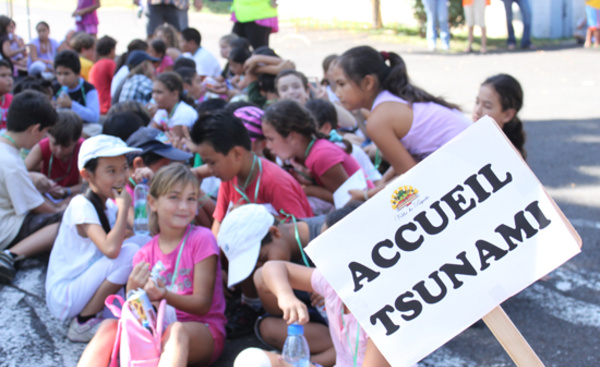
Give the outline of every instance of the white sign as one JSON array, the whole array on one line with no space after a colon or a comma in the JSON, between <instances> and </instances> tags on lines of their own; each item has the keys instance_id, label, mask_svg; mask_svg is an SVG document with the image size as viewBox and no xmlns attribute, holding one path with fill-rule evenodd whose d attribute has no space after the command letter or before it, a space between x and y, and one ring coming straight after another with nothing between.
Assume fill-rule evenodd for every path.
<instances>
[{"instance_id":1,"label":"white sign","mask_svg":"<svg viewBox=\"0 0 600 367\"><path fill-rule=\"evenodd\" d=\"M351 200L351 196L347 191L355 189L358 190L364 190L367 188L367 184L364 172L362 169L358 169L355 173L346 180L333 194L334 205L336 209L341 208Z\"/></svg>"},{"instance_id":2,"label":"white sign","mask_svg":"<svg viewBox=\"0 0 600 367\"><path fill-rule=\"evenodd\" d=\"M562 264L580 251L577 234L547 195L540 183L492 119L485 117L409 171L395 180L374 197L313 241L305 250L390 363L394 366L411 366L441 346L503 302Z\"/></svg>"}]
</instances>

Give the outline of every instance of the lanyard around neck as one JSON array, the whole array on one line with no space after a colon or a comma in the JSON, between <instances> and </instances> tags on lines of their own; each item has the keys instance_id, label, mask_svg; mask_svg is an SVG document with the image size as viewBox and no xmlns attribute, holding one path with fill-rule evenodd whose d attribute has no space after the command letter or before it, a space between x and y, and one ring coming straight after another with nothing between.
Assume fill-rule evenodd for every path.
<instances>
[{"instance_id":1,"label":"lanyard around neck","mask_svg":"<svg viewBox=\"0 0 600 367\"><path fill-rule=\"evenodd\" d=\"M250 172L245 182L243 188L234 183L233 185L235 189L242 197L239 201L244 200L248 203L256 203L257 201L260 184L262 173L262 164L261 159L254 155L253 161ZM257 181L256 183L254 197L254 201L251 201L249 197L246 195L245 191L250 182L250 180L254 172L254 168L258 161L258 165L259 171L257 177Z\"/></svg>"},{"instance_id":2,"label":"lanyard around neck","mask_svg":"<svg viewBox=\"0 0 600 367\"><path fill-rule=\"evenodd\" d=\"M171 111L168 115L168 118L170 121L175 112L177 108L178 107L180 102L177 102L174 106Z\"/></svg>"},{"instance_id":3,"label":"lanyard around neck","mask_svg":"<svg viewBox=\"0 0 600 367\"><path fill-rule=\"evenodd\" d=\"M305 151L304 158L306 159L308 156L316 140L314 137L308 145Z\"/></svg>"},{"instance_id":4,"label":"lanyard around neck","mask_svg":"<svg viewBox=\"0 0 600 367\"><path fill-rule=\"evenodd\" d=\"M69 164L67 170L67 171L63 176L53 179L56 182L60 181L67 177L70 173L72 168L72 163L74 159L73 157L74 155L72 154L69 160ZM54 158L54 154L51 154L51 156L49 162L48 172L47 175L49 179L52 179L51 174L53 163Z\"/></svg>"},{"instance_id":5,"label":"lanyard around neck","mask_svg":"<svg viewBox=\"0 0 600 367\"><path fill-rule=\"evenodd\" d=\"M285 222L288 218L291 218L294 225L294 231L295 239L297 243L304 263L306 267L310 267L310 264L306 255L303 248L300 238L299 234L297 221L296 217L292 214L288 214L282 209L281 208L280 213L286 217L280 221L282 222L281 223Z\"/></svg>"},{"instance_id":6,"label":"lanyard around neck","mask_svg":"<svg viewBox=\"0 0 600 367\"><path fill-rule=\"evenodd\" d=\"M342 303L340 316L342 321L342 326L343 330L345 329L345 333L344 330L341 332L345 334L348 345L348 346L353 357L353 367L357 367L358 352L359 346L359 336L360 328L358 324L356 326L356 331L357 329L356 336L355 347L354 352L351 348L351 346L349 336L349 331L346 327L346 325L344 319L344 304Z\"/></svg>"},{"instance_id":7,"label":"lanyard around neck","mask_svg":"<svg viewBox=\"0 0 600 367\"><path fill-rule=\"evenodd\" d=\"M20 148L14 139L10 136L6 134L2 134L1 136L6 139L10 141L14 146L17 150L20 150Z\"/></svg>"},{"instance_id":8,"label":"lanyard around neck","mask_svg":"<svg viewBox=\"0 0 600 367\"><path fill-rule=\"evenodd\" d=\"M192 229L192 228L191 224L190 226L189 224L187 232L181 244L180 248L176 262L175 268L173 269L173 273L171 282L170 287L172 288L174 287L178 272L179 266L180 261L183 250L189 235Z\"/></svg>"}]
</instances>

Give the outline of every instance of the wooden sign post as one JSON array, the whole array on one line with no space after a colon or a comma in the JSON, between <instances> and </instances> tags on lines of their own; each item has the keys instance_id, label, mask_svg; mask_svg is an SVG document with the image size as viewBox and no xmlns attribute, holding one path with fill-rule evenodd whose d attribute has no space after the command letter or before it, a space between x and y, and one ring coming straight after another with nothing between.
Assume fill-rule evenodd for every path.
<instances>
[{"instance_id":1,"label":"wooden sign post","mask_svg":"<svg viewBox=\"0 0 600 367\"><path fill-rule=\"evenodd\" d=\"M518 366L543 366L541 362L499 306L503 302L562 264L580 251L581 239L534 175L492 119L485 117L409 171L395 180L374 197L313 241L306 250L318 268L384 355L393 366L412 366L478 320L482 318Z\"/></svg>"}]
</instances>

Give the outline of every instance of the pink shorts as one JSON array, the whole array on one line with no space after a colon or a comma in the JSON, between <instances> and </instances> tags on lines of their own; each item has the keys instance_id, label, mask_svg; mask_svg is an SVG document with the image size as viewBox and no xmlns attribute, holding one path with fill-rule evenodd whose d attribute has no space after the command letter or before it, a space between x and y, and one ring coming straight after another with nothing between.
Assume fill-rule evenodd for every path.
<instances>
[{"instance_id":1,"label":"pink shorts","mask_svg":"<svg viewBox=\"0 0 600 367\"><path fill-rule=\"evenodd\" d=\"M223 351L224 347L225 335L222 334L218 327L213 324L205 323L209 330L212 336L213 340L213 353L210 360L208 365L210 365L216 361L219 358Z\"/></svg>"},{"instance_id":2,"label":"pink shorts","mask_svg":"<svg viewBox=\"0 0 600 367\"><path fill-rule=\"evenodd\" d=\"M81 31L82 31L88 34L96 35L97 33L97 25L95 24L84 24L77 22L76 25L76 31L80 32Z\"/></svg>"}]
</instances>

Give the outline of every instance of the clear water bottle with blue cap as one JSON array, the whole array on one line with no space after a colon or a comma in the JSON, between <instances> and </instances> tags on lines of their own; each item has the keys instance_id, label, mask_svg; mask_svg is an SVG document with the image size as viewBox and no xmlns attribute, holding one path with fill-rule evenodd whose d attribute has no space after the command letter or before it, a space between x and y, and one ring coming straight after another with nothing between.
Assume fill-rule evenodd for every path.
<instances>
[{"instance_id":1,"label":"clear water bottle with blue cap","mask_svg":"<svg viewBox=\"0 0 600 367\"><path fill-rule=\"evenodd\" d=\"M285 361L295 367L308 367L310 364L310 352L308 344L303 334L304 330L303 326L295 323L288 326L288 334L283 349L282 356Z\"/></svg>"},{"instance_id":2,"label":"clear water bottle with blue cap","mask_svg":"<svg viewBox=\"0 0 600 367\"><path fill-rule=\"evenodd\" d=\"M147 205L147 197L149 192L149 188L147 184L147 180L145 179L140 183L135 186L134 193L134 221L133 230L136 235L149 235L150 233L148 224Z\"/></svg>"}]
</instances>

